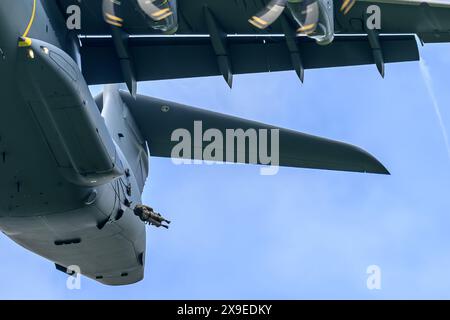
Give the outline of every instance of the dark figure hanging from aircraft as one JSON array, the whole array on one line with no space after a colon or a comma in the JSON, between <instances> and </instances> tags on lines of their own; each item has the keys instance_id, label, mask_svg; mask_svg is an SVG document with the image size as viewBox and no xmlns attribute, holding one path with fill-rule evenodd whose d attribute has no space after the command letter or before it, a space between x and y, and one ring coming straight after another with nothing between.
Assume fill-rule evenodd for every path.
<instances>
[{"instance_id":1,"label":"dark figure hanging from aircraft","mask_svg":"<svg viewBox=\"0 0 450 320\"><path fill-rule=\"evenodd\" d=\"M159 227L163 227L167 229L169 228L168 225L164 225L164 223L170 224L171 222L163 217L162 216L161 214L154 212L153 208L143 205L136 205L134 209L134 211L135 215L139 217L143 222L146 222L159 228Z\"/></svg>"},{"instance_id":2,"label":"dark figure hanging from aircraft","mask_svg":"<svg viewBox=\"0 0 450 320\"><path fill-rule=\"evenodd\" d=\"M0 0L0 99L3 115L0 120L0 229L18 244L54 262L60 271L75 264L83 274L104 284L121 285L137 282L143 279L146 247L146 231L144 221L157 226L167 227L168 221L148 207L141 205L141 198L149 167L149 156L170 158L177 143L172 135L180 127L195 136L194 123L201 122L204 130L225 136L229 129L277 132L278 141L270 140L271 147L277 146L278 159L275 165L308 168L388 174L386 168L367 152L348 144L136 94L136 82L141 81L222 75L229 87L237 74L294 70L303 82L304 69L375 64L383 76L386 63L419 60L416 36L423 42L450 42L450 6L447 1L381 0L256 1L252 0L122 0ZM228 162L267 164L266 158L245 148L230 148L227 144L220 150ZM178 156L189 159L205 160L201 151L208 142L202 140ZM102 94L93 98L88 85L107 84ZM381 12L376 23L368 23L377 12ZM125 83L128 90L119 90L118 83Z\"/></svg>"}]
</instances>

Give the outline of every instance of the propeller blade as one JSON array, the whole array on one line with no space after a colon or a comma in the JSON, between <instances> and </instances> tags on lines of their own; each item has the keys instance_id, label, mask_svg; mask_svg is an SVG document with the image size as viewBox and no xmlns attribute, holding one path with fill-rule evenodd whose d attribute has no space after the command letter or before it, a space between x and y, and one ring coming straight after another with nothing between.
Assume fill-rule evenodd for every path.
<instances>
[{"instance_id":1,"label":"propeller blade","mask_svg":"<svg viewBox=\"0 0 450 320\"><path fill-rule=\"evenodd\" d=\"M264 29L268 27L276 21L280 16L283 12L286 6L288 0L272 0L263 10L256 15L252 16L248 21L254 26L260 29Z\"/></svg>"},{"instance_id":2,"label":"propeller blade","mask_svg":"<svg viewBox=\"0 0 450 320\"><path fill-rule=\"evenodd\" d=\"M154 21L159 21L163 20L172 15L173 15L170 5L167 5L167 0L162 1L160 0L137 0L137 2L142 11ZM162 3L159 6L153 3L160 2Z\"/></svg>"},{"instance_id":3,"label":"propeller blade","mask_svg":"<svg viewBox=\"0 0 450 320\"><path fill-rule=\"evenodd\" d=\"M309 35L315 32L319 21L320 15L320 10L319 5L317 0L305 0L299 3L289 3L289 7L293 13L294 18L299 25L299 28L297 29L297 33Z\"/></svg>"},{"instance_id":4,"label":"propeller blade","mask_svg":"<svg viewBox=\"0 0 450 320\"><path fill-rule=\"evenodd\" d=\"M121 2L120 2L113 0L103 0L102 8L103 10L103 15L105 22L113 26L120 27L124 26L123 25L123 18L121 18L120 9Z\"/></svg>"},{"instance_id":5,"label":"propeller blade","mask_svg":"<svg viewBox=\"0 0 450 320\"><path fill-rule=\"evenodd\" d=\"M356 2L356 0L343 0L343 3L340 9L341 13L342 11L344 15L345 15L350 11L355 4Z\"/></svg>"}]
</instances>

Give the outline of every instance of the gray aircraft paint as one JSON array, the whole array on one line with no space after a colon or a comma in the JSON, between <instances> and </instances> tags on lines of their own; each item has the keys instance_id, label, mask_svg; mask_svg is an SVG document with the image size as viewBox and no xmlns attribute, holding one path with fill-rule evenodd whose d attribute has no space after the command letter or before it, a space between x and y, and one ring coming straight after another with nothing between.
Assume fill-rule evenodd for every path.
<instances>
[{"instance_id":1,"label":"gray aircraft paint","mask_svg":"<svg viewBox=\"0 0 450 320\"><path fill-rule=\"evenodd\" d=\"M63 26L64 19L58 14L58 8L48 0L43 4L37 1L36 16L29 36L33 41L32 47L19 48L17 44L32 11L32 1L3 0L0 15L0 45L5 56L0 62L1 77L0 82L3 112L9 116L0 118L0 143L2 155L0 189L0 226L3 232L20 245L62 266L78 265L82 273L105 284L118 285L136 282L143 278L145 247L145 225L133 214L132 210L119 203L114 188L121 194L121 200L125 199L125 192L117 187L118 179L129 180L132 187L132 195L128 198L133 203L140 203L141 193L147 170L141 170L138 183L133 172L137 170L128 163L128 158L136 167L136 161L147 162L146 151L135 146L143 141L136 142L128 131L124 132L126 141L113 141L100 114L74 61L64 51L73 52L70 33ZM109 168L103 168L102 172L91 172L90 181L98 181L92 184L71 180L64 172L72 167L64 150L52 150L50 140L61 140L56 130L49 133L42 125L59 119L36 115L34 108L45 108L44 103L57 100L60 108L62 100L69 105L74 103L75 98L82 102L87 100L91 118L78 115L79 122L74 125L83 126L83 121L96 124L94 130L100 128L100 141L106 154L119 171L110 176L104 174ZM47 72L39 74L39 70L30 70L32 74L27 74L26 63L31 63L33 68L39 68L40 58L48 58L53 54L57 54L54 66L60 66L62 74ZM119 108L115 112L107 112L106 121L117 127L123 126L135 131L131 117L123 118ZM61 74L80 82L69 96L64 90L67 86L61 85ZM88 152L81 157L88 163L94 163L98 153ZM97 229L97 224L112 214L112 221L101 230ZM126 211L120 220L114 222L114 215L121 206ZM120 167L131 168L129 179L122 175ZM93 204L85 205L92 192L98 193ZM35 50L34 60L27 56L29 49ZM50 50L48 56L41 51L43 45ZM116 99L105 108L105 112L109 111L112 103L120 103ZM55 96L48 98L51 94L43 89L54 90ZM118 145L128 145L124 149L126 156ZM103 101L109 101L107 90ZM36 105L30 108L30 101L35 101ZM60 244L72 241L80 243ZM48 15L61 18L50 19ZM8 11L2 9L8 6Z\"/></svg>"},{"instance_id":2,"label":"gray aircraft paint","mask_svg":"<svg viewBox=\"0 0 450 320\"><path fill-rule=\"evenodd\" d=\"M160 44L152 53L165 52L174 57L180 54L190 59L196 55L173 50L173 45L185 41L198 44L187 48L206 51L205 67L195 63L183 63L189 66L182 70L170 65L175 60L158 62L160 74L148 69L148 61L128 61L125 69L106 65L117 54L108 39L83 39L83 51L75 30L68 31L62 6L73 4L71 0L36 1L36 12L32 25L30 21L34 0L2 0L0 7L0 100L3 115L0 120L0 229L18 244L54 262L60 270L75 265L87 276L107 285L133 284L143 278L145 263L146 227L133 212L133 205L141 204L141 196L149 170L148 156L170 157L172 147L169 135L177 128L189 128L197 120L201 120L206 128L215 128L223 132L228 128L272 129L276 127L148 97L133 96L113 85L106 86L103 94L93 99L86 84L118 82L126 77L132 85L134 80L145 80L219 74L209 39L184 38L167 40L155 39ZM370 154L354 146L285 129L280 129L280 166L290 166L388 174L386 168ZM340 38L326 49L317 49L313 43L306 42L305 68L374 63L366 36ZM381 45L385 47L384 62L418 60L418 51L412 36L380 38ZM293 66L290 61L286 46L279 37L273 47L279 52L274 57L283 58L278 70L299 69L300 65ZM243 44L256 54L262 47L259 39L245 45L246 38L229 40L236 45L228 52L233 59L243 51L239 45ZM195 20L195 7L187 8L186 1L179 1L180 9L186 10L186 16L197 33L204 33L203 24ZM338 60L331 53L335 50L345 53L350 46L365 56L357 61ZM111 32L110 26L89 16L85 33ZM229 1L205 0L214 12L225 12L236 5ZM130 41L131 54L138 50L132 45L145 49L153 47L148 38ZM251 72L269 71L269 67L251 55L255 63ZM423 30L406 30L410 32L422 32L426 40L435 41L427 23ZM434 11L439 7L430 7L428 14L445 17L448 11ZM23 36L27 26L31 26L24 46L19 46L19 37ZM240 30L253 32L245 21L237 26ZM239 73L249 72L242 63L233 69ZM221 19L229 30L234 16ZM137 79L132 79L132 63L139 71ZM98 44L105 44L107 55L102 56ZM141 34L148 31L137 21L140 25L135 32ZM179 29L181 33L190 34L183 23ZM337 20L344 26L349 24L341 17ZM358 13L363 7L359 2L355 7ZM94 2L85 1L82 9ZM413 15L413 5L407 13ZM388 30L396 30L391 23ZM248 7L252 13L257 7ZM145 50L140 55L148 56Z\"/></svg>"}]
</instances>

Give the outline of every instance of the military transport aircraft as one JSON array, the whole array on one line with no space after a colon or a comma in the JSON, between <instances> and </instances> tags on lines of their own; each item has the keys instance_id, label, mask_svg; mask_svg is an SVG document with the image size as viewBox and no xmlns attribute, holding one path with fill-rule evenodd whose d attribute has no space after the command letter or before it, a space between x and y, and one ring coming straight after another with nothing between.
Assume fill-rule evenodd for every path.
<instances>
[{"instance_id":1,"label":"military transport aircraft","mask_svg":"<svg viewBox=\"0 0 450 320\"><path fill-rule=\"evenodd\" d=\"M177 142L172 139L173 132L180 127L192 132L194 122L201 121L203 128L223 133L228 129L278 129L267 125L140 95L135 90L138 81L222 75L230 87L235 74L294 70L303 82L304 69L374 64L384 76L384 63L419 60L417 37L422 43L450 41L450 5L447 1L385 0L307 0L301 1L217 0L0 0L0 99L3 115L0 120L0 229L20 245L54 262L59 271L73 271L70 266L78 266L81 273L104 284L113 285L131 284L142 279L144 274L146 235L145 223L167 227L170 222L140 202L149 167L148 156L170 158ZM279 166L297 167L388 174L385 167L365 151L347 144L279 128ZM248 149L231 148L226 144L227 162L248 162L253 155ZM202 159L203 142L193 146L193 152L180 153L180 157ZM108 84L100 96L92 97L88 85ZM125 91L115 84L126 83ZM268 164L257 157L255 163Z\"/></svg>"}]
</instances>

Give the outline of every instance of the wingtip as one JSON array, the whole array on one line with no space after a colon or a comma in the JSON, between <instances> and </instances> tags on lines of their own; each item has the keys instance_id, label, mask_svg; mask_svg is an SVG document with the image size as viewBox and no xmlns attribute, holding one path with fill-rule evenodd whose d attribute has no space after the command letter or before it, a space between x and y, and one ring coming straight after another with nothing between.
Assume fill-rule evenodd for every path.
<instances>
[{"instance_id":1,"label":"wingtip","mask_svg":"<svg viewBox=\"0 0 450 320\"><path fill-rule=\"evenodd\" d=\"M368 173L384 175L391 175L391 173L389 171L381 162L371 155L369 155L371 159L371 162L370 167L366 172Z\"/></svg>"},{"instance_id":2,"label":"wingtip","mask_svg":"<svg viewBox=\"0 0 450 320\"><path fill-rule=\"evenodd\" d=\"M380 167L376 170L370 173L380 174L382 175L386 175L390 176L391 174L387 168L385 168L380 162Z\"/></svg>"},{"instance_id":3,"label":"wingtip","mask_svg":"<svg viewBox=\"0 0 450 320\"><path fill-rule=\"evenodd\" d=\"M382 165L383 169L383 172L382 170L381 174L388 175L390 176L391 174L389 170L385 167Z\"/></svg>"},{"instance_id":4,"label":"wingtip","mask_svg":"<svg viewBox=\"0 0 450 320\"><path fill-rule=\"evenodd\" d=\"M391 174L387 168L374 156L365 150L358 147L355 147L354 151L357 153L353 154L363 168L362 172L374 174L388 175L392 175Z\"/></svg>"}]
</instances>

